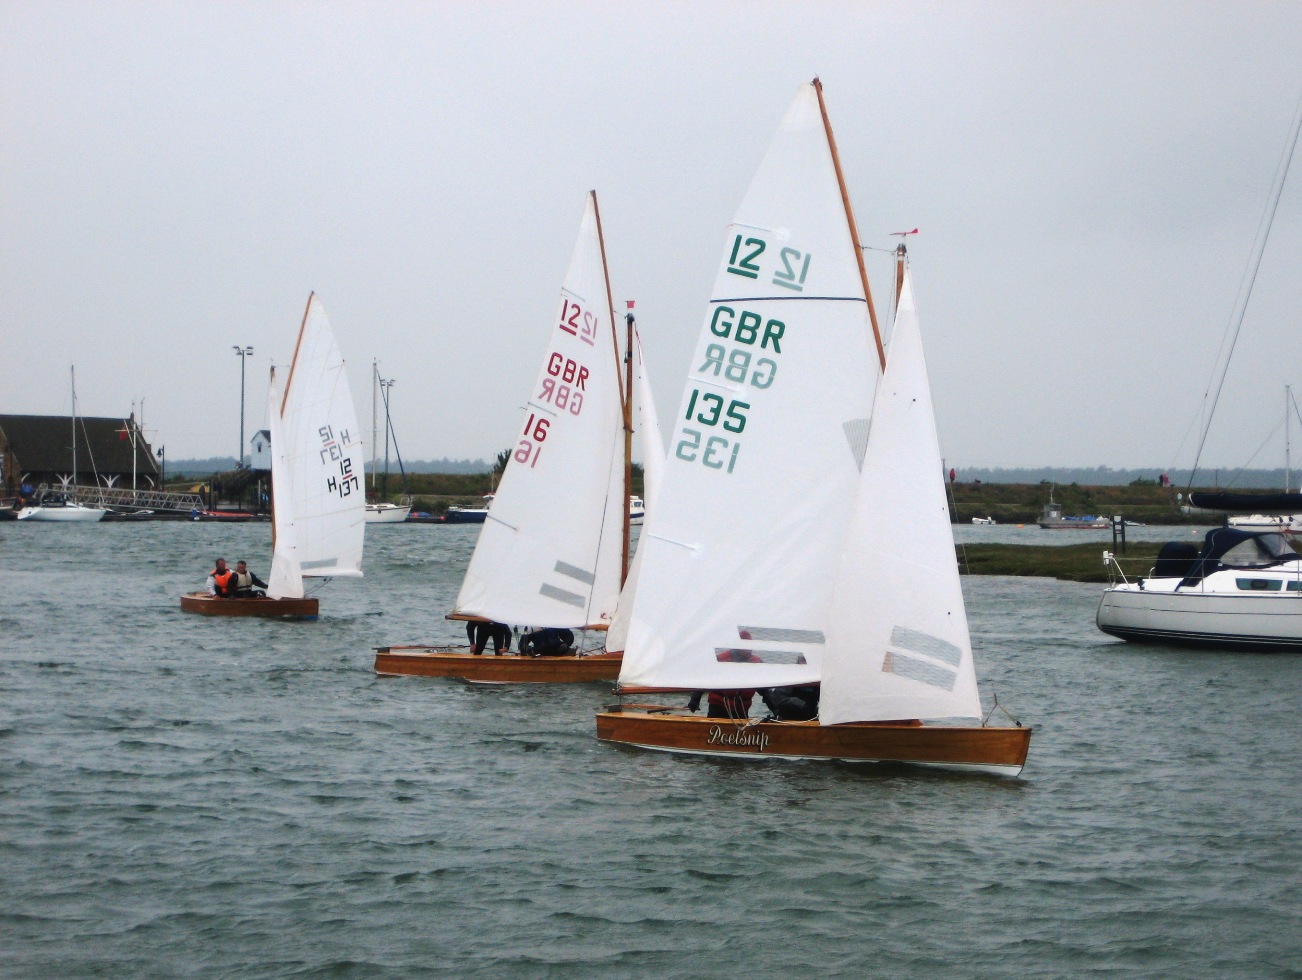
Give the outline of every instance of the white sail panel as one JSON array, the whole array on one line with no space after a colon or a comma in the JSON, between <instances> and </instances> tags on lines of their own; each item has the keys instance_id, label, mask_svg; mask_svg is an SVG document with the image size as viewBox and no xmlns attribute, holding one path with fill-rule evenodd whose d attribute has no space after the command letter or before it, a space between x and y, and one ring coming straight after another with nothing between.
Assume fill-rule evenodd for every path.
<instances>
[{"instance_id":1,"label":"white sail panel","mask_svg":"<svg viewBox=\"0 0 1302 980\"><path fill-rule=\"evenodd\" d=\"M273 422L272 435L273 466L279 456L286 480L273 470L276 518L275 556L282 553L303 577L360 576L364 541L363 446L343 360L320 301L313 294L310 298L280 402L272 407ZM280 428L278 449L276 427Z\"/></svg>"},{"instance_id":2,"label":"white sail panel","mask_svg":"<svg viewBox=\"0 0 1302 980\"><path fill-rule=\"evenodd\" d=\"M655 506L659 495L659 488L665 465L664 446L639 335L635 327L634 332L634 366L635 428L639 441L643 463L643 499L645 508L649 510ZM605 651L610 652L623 652L626 643L633 599L636 593L642 554L639 549L632 562L613 617L605 638Z\"/></svg>"},{"instance_id":3,"label":"white sail panel","mask_svg":"<svg viewBox=\"0 0 1302 980\"><path fill-rule=\"evenodd\" d=\"M946 496L932 403L911 280L905 272L886 369L878 389L861 486L840 564L824 659L820 719L824 725L855 721L981 717L981 708Z\"/></svg>"},{"instance_id":4,"label":"white sail panel","mask_svg":"<svg viewBox=\"0 0 1302 980\"><path fill-rule=\"evenodd\" d=\"M480 535L456 604L456 613L484 617L507 624L577 628L608 623L618 599L625 499L622 483L622 455L616 467L616 445L622 446L622 415L619 375L594 199L589 195L576 247L567 274L542 368L529 396L524 421Z\"/></svg>"},{"instance_id":5,"label":"white sail panel","mask_svg":"<svg viewBox=\"0 0 1302 980\"><path fill-rule=\"evenodd\" d=\"M816 92L806 84L789 110L727 233L721 263L681 401L669 430L665 475L654 507L649 507L639 546L639 579L620 678L623 685L688 688L760 687L817 680L837 556L859 478L859 462L848 434L866 425L878 366L863 286ZM763 663L730 663L727 650L750 649Z\"/></svg>"}]
</instances>

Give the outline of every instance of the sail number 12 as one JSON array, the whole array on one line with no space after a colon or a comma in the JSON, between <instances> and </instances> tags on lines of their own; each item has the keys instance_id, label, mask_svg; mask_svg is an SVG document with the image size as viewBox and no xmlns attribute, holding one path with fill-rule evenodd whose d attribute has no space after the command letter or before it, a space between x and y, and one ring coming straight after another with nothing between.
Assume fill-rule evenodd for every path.
<instances>
[{"instance_id":1,"label":"sail number 12","mask_svg":"<svg viewBox=\"0 0 1302 980\"><path fill-rule=\"evenodd\" d=\"M683 437L676 445L675 456L687 462L699 461L708 468L733 472L740 448L740 441L716 434L705 437L703 432L697 429L683 427L680 432ZM751 407L749 403L735 399L727 402L718 394L692 389L685 415L687 421L706 426L718 426L731 433L739 434L743 432L747 421L745 412Z\"/></svg>"}]
</instances>

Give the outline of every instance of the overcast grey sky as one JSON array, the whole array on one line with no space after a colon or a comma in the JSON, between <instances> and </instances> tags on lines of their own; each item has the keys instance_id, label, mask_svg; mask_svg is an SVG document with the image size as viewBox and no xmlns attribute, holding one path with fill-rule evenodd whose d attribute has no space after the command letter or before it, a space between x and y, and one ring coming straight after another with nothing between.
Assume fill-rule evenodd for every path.
<instances>
[{"instance_id":1,"label":"overcast grey sky","mask_svg":"<svg viewBox=\"0 0 1302 980\"><path fill-rule=\"evenodd\" d=\"M598 189L616 300L635 299L662 418L675 410L729 222L797 85L821 76L864 243L889 250L893 230L922 229L909 243L943 450L949 462L965 466L1189 466L1202 402L1302 90L1302 3L493 2L159 3L0 0L0 412L66 414L69 364L76 364L81 411L122 416L142 397L148 434L172 458L232 454L239 439L239 344L251 344L247 430L264 425L266 366L289 353L309 290L319 292L339 339L368 435L372 357L393 380L395 423L405 458L489 458L512 442L542 356L588 188ZM1302 381L1302 159L1286 188L1203 466L1282 465L1283 385ZM869 264L880 308L890 293L889 261L878 251Z\"/></svg>"}]
</instances>

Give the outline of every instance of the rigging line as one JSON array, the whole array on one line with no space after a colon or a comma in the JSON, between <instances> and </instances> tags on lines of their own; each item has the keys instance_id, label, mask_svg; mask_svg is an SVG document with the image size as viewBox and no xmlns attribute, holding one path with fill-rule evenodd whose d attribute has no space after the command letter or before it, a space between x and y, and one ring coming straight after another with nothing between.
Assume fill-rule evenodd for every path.
<instances>
[{"instance_id":1,"label":"rigging line","mask_svg":"<svg viewBox=\"0 0 1302 980\"><path fill-rule=\"evenodd\" d=\"M385 409L386 431L386 439L392 439L395 454L402 478L404 494L408 493L407 479L396 437L396 431L392 427L389 402L389 394L387 386L382 393Z\"/></svg>"},{"instance_id":2,"label":"rigging line","mask_svg":"<svg viewBox=\"0 0 1302 980\"><path fill-rule=\"evenodd\" d=\"M1191 488L1206 442L1237 342L1264 252L1272 227L1302 126L1302 99L1300 99L1290 135L1276 173L1271 196L1258 227L1258 237L1245 272L1227 330L1228 349L1224 338L1220 348L1226 352L1215 389L1191 472L1187 489ZM1208 396L1204 393L1204 404Z\"/></svg>"}]
</instances>

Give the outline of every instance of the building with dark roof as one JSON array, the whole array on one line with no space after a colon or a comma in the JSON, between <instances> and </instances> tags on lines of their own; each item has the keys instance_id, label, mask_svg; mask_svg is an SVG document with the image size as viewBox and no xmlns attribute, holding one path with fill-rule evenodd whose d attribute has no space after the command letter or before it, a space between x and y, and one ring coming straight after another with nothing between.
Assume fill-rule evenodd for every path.
<instances>
[{"instance_id":1,"label":"building with dark roof","mask_svg":"<svg viewBox=\"0 0 1302 980\"><path fill-rule=\"evenodd\" d=\"M0 415L0 482L5 496L15 496L24 483L36 487L43 483L55 486L73 482L74 466L73 417L62 416ZM134 418L125 419L80 417L76 418L75 465L76 485L131 488L134 474L135 486L144 489L161 487L161 476L157 459Z\"/></svg>"}]
</instances>

